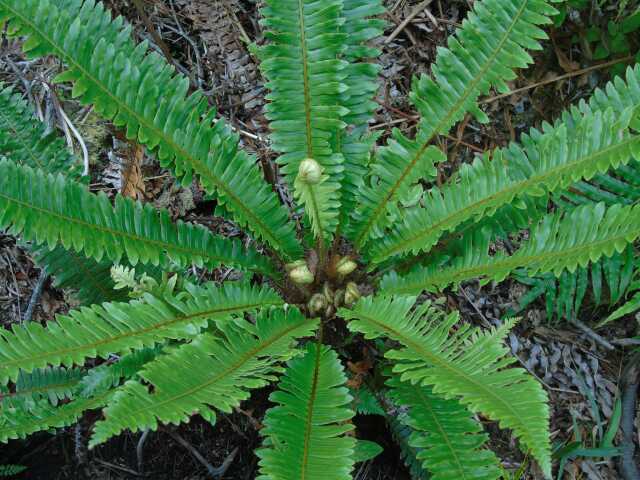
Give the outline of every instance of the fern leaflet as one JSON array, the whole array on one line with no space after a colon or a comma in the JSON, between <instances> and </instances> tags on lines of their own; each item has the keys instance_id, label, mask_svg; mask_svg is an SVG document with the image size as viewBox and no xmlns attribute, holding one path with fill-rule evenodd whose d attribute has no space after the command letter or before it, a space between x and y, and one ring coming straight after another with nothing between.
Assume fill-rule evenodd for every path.
<instances>
[{"instance_id":1,"label":"fern leaflet","mask_svg":"<svg viewBox=\"0 0 640 480\"><path fill-rule=\"evenodd\" d=\"M405 197L412 184L433 171L434 155L428 155L430 142L438 135L444 134L470 110L481 120L488 118L476 105L477 98L494 86L506 90L505 81L515 78L514 68L524 67L533 61L525 49L541 49L538 40L546 38L546 34L537 26L550 23L549 16L557 12L545 0L484 0L474 3L473 10L460 29L448 40L448 49L440 49L432 70L434 79L424 76L414 82L410 98L422 116L417 137L412 141L396 130L389 145L380 150L372 167L372 175L379 177L379 182L367 187L362 195L362 204L355 214L353 226L349 236L360 249L370 237L380 237L382 228L388 225L386 215L393 203Z\"/></svg>"},{"instance_id":2,"label":"fern leaflet","mask_svg":"<svg viewBox=\"0 0 640 480\"><path fill-rule=\"evenodd\" d=\"M11 88L0 89L0 154L9 157L12 161L47 171L51 173L61 173L73 178L79 178L82 173L73 155L68 151L64 142L53 133L46 133L44 126L34 118L33 111L24 99Z\"/></svg>"},{"instance_id":3,"label":"fern leaflet","mask_svg":"<svg viewBox=\"0 0 640 480\"><path fill-rule=\"evenodd\" d=\"M114 20L102 4L91 0L0 0L0 23L11 21L11 35L28 37L23 48L32 59L51 54L58 56L69 68L56 81L73 81L73 94L85 104L93 104L96 111L119 126L125 127L128 137L156 150L162 166L172 169L176 176L188 184L195 172L207 192L215 194L235 216L236 221L246 227L285 256L298 258L302 253L286 211L257 170L254 160L238 147L238 138L223 121L214 119L216 112L207 109L205 97L199 92L187 96L189 83L186 77L179 75L156 53L149 53L146 41L136 46L131 37L131 26L124 26L121 16Z\"/></svg>"},{"instance_id":4,"label":"fern leaflet","mask_svg":"<svg viewBox=\"0 0 640 480\"><path fill-rule=\"evenodd\" d=\"M46 398L52 406L57 406L59 402L72 397L75 389L78 385L83 373L77 369L67 369L59 367L34 369L30 374L20 370L13 393L9 391L3 392L0 386L0 404L4 410L11 408L30 410L35 407L37 401Z\"/></svg>"},{"instance_id":5,"label":"fern leaflet","mask_svg":"<svg viewBox=\"0 0 640 480\"><path fill-rule=\"evenodd\" d=\"M55 177L27 167L18 166L8 161L0 161L0 226L11 227L12 232L38 244L47 243L51 249L61 242L65 249L72 249L100 262L104 256L117 263L125 255L131 264L146 263L167 265L169 258L183 267L195 264L212 268L227 264L264 272L273 272L273 268L268 261L252 248L244 252L241 243L216 236L201 226L182 222L172 223L166 210L157 211L149 204L145 205L117 195L114 207L102 192L96 195L91 193L83 186L59 176Z\"/></svg>"},{"instance_id":6,"label":"fern leaflet","mask_svg":"<svg viewBox=\"0 0 640 480\"><path fill-rule=\"evenodd\" d=\"M468 480L475 479L482 480L499 479L501 473L497 459L491 451L483 448L488 436L482 432L481 426L473 419L468 411L454 399L447 400L433 393L432 388L399 381L396 376L386 383L392 388L389 393L398 405L410 408L404 421L414 430L409 439L409 444L420 451L417 457L431 474L433 480Z\"/></svg>"},{"instance_id":7,"label":"fern leaflet","mask_svg":"<svg viewBox=\"0 0 640 480\"><path fill-rule=\"evenodd\" d=\"M369 339L385 336L401 343L404 348L387 352L384 356L396 362L392 370L404 381L433 387L433 393L445 395L445 399L454 396L472 411L480 412L499 422L503 428L511 428L525 446L529 448L547 476L551 474L551 458L548 427L549 416L546 391L521 368L506 368L515 360L506 356L508 350L501 344L515 321L508 321L499 329L484 333L464 323L452 334L452 328L459 320L457 313L451 314L443 321L430 319L426 314L431 306L427 303L411 311L417 297L371 297L361 299L352 310L342 309L338 313L349 322L349 330L362 333Z\"/></svg>"},{"instance_id":8,"label":"fern leaflet","mask_svg":"<svg viewBox=\"0 0 640 480\"><path fill-rule=\"evenodd\" d=\"M112 392L106 392L89 399L80 398L60 406L55 407L44 401L39 402L38 406L28 411L19 409L8 409L0 411L0 442L6 442L11 439L25 438L33 433L54 428L62 428L76 423L84 411L101 408L107 401Z\"/></svg>"},{"instance_id":9,"label":"fern leaflet","mask_svg":"<svg viewBox=\"0 0 640 480\"><path fill-rule=\"evenodd\" d=\"M344 435L354 427L349 423L354 414L350 407L351 398L345 385L346 376L336 354L329 348L318 343L309 343L304 356L296 358L290 362L277 390L269 398L278 405L268 410L264 421L265 427L262 433L266 436L263 448L256 452L260 459L260 480L350 480L354 461L355 439Z\"/></svg>"},{"instance_id":10,"label":"fern leaflet","mask_svg":"<svg viewBox=\"0 0 640 480\"><path fill-rule=\"evenodd\" d=\"M266 385L276 379L275 375L283 370L278 364L290 358L297 352L293 346L295 339L312 335L317 326L318 321L305 318L297 309L286 310L276 309L269 312L263 309L254 324L241 320L219 324L220 337L210 333L201 334L190 343L178 347L146 365L139 375L146 383L154 386L153 393L142 383L130 381L117 391L113 400L105 410L105 419L97 424L90 442L92 448L126 429L134 431L157 428L158 422L179 423L187 421L192 414L197 413L212 421L217 417L212 407L227 413L249 396L249 391Z\"/></svg>"},{"instance_id":11,"label":"fern leaflet","mask_svg":"<svg viewBox=\"0 0 640 480\"><path fill-rule=\"evenodd\" d=\"M227 283L222 287L216 287L211 284L204 287L188 287L188 291L176 295L168 294L161 298L146 293L141 300L128 303L109 303L73 311L67 316L60 316L45 327L35 323L29 323L22 326L13 325L12 332L0 331L0 384L4 384L9 379L14 380L18 377L20 369L28 371L48 365L61 365L70 366L83 363L86 358L106 357L110 354L151 346L168 338L179 339L189 338L195 335L212 320L220 324L244 312L284 303L277 294L267 287L260 288L242 284Z\"/></svg>"},{"instance_id":12,"label":"fern leaflet","mask_svg":"<svg viewBox=\"0 0 640 480\"><path fill-rule=\"evenodd\" d=\"M381 283L381 287L391 294L416 294L424 290L436 291L454 283L478 277L502 281L512 270L525 267L530 274L550 271L559 276L565 268L572 273L579 266L584 267L604 256L609 257L616 252L621 253L628 245L640 236L640 205L630 206L614 205L608 208L602 203L585 205L568 212L559 212L545 216L530 232L530 237L512 257L501 253L491 256L488 251L488 238L481 232L464 240L466 246L464 255L453 259L450 265L444 266L437 261L426 267L417 269L405 276L400 277L394 272L386 275Z\"/></svg>"}]
</instances>

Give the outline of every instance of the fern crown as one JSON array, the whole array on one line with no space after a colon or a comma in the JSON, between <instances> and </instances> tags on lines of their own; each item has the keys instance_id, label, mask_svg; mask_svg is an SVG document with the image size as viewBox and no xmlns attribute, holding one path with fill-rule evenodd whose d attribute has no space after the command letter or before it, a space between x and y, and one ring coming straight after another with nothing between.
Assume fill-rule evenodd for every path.
<instances>
[{"instance_id":1,"label":"fern crown","mask_svg":"<svg viewBox=\"0 0 640 480\"><path fill-rule=\"evenodd\" d=\"M442 185L436 183L437 168L447 157L433 142L470 112L479 123L489 121L478 100L493 89L504 92L518 69L533 63L529 52L541 49L554 9L552 0L479 0L426 73L413 80L410 99L421 118L413 138L395 129L384 141L368 127L377 108L377 39L384 29L382 0L266 0L260 12L265 44L256 49L268 93L265 110L278 179L290 201L283 202L233 128L188 81L146 44L133 41L129 24L95 0L0 0L0 24L32 60L52 54L65 66L54 82L71 85L73 97L124 131L128 140L141 145L184 185L196 183L217 205L216 212L245 231L245 241L226 238L201 225L172 220L168 212L117 194L114 199L91 191L75 157L35 119L28 104L11 88L0 89L0 227L20 237L59 287L73 291L82 306L44 325L33 322L0 330L0 441L26 437L34 432L71 425L87 410L103 409L91 433L92 448L125 431L157 430L160 424L182 424L196 413L212 423L250 397L252 390L277 382L265 417L258 478L265 480L351 479L355 464L380 451L353 432L358 399L366 389L372 410L405 430L403 453L412 458L415 478L454 479L498 479L502 472L476 414L510 430L549 478L552 470L547 396L541 385L513 362L502 341L518 319L508 319L486 331L424 299L423 292L436 292L468 280L501 281L512 274L564 276L630 252L640 233L640 209L637 198L574 196L587 185L640 178L640 65L632 69L556 120L466 164ZM349 331L377 344L379 374L360 390L347 387L348 374L325 332L330 325L346 337ZM243 272L240 282L202 282L190 274L193 266L211 272L223 265ZM526 228L530 234L514 253L490 252L497 240Z\"/></svg>"}]
</instances>

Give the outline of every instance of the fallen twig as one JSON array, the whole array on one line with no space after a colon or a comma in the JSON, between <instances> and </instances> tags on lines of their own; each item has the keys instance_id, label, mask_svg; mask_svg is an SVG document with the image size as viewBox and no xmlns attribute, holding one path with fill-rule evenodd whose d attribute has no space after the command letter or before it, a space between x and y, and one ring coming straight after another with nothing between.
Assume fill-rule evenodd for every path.
<instances>
[{"instance_id":1,"label":"fallen twig","mask_svg":"<svg viewBox=\"0 0 640 480\"><path fill-rule=\"evenodd\" d=\"M91 461L94 461L108 468L120 471L132 475L136 477L144 477L144 475L137 472L129 468L116 464L97 458L95 458Z\"/></svg>"},{"instance_id":2,"label":"fallen twig","mask_svg":"<svg viewBox=\"0 0 640 480\"><path fill-rule=\"evenodd\" d=\"M134 5L144 24L149 33L154 41L158 46L167 60L171 65L177 65L167 45L162 39L158 33L155 27L146 13L142 4L141 0L133 0Z\"/></svg>"},{"instance_id":3,"label":"fallen twig","mask_svg":"<svg viewBox=\"0 0 640 480\"><path fill-rule=\"evenodd\" d=\"M434 0L425 0L417 6L397 27L389 36L385 39L384 44L388 44L394 40L410 22L428 6Z\"/></svg>"},{"instance_id":4,"label":"fallen twig","mask_svg":"<svg viewBox=\"0 0 640 480\"><path fill-rule=\"evenodd\" d=\"M614 339L610 341L611 344L624 347L636 346L640 346L640 339L632 338L623 338L621 339Z\"/></svg>"},{"instance_id":5,"label":"fallen twig","mask_svg":"<svg viewBox=\"0 0 640 480\"><path fill-rule=\"evenodd\" d=\"M141 436L138 442L136 447L137 467L140 474L144 474L144 445L148 437L150 430L146 429Z\"/></svg>"},{"instance_id":6,"label":"fallen twig","mask_svg":"<svg viewBox=\"0 0 640 480\"><path fill-rule=\"evenodd\" d=\"M616 348L612 344L594 331L579 320L576 320L572 323L576 326L584 333L591 338L597 343L603 347L608 350L613 350Z\"/></svg>"},{"instance_id":7,"label":"fallen twig","mask_svg":"<svg viewBox=\"0 0 640 480\"><path fill-rule=\"evenodd\" d=\"M90 162L88 149L82 136L65 112L53 88L50 88L45 82L45 86L50 92L56 109L62 118L64 122L69 128L78 142L81 148L83 156L83 175L85 176L89 175Z\"/></svg>"},{"instance_id":8,"label":"fallen twig","mask_svg":"<svg viewBox=\"0 0 640 480\"><path fill-rule=\"evenodd\" d=\"M622 413L620 426L622 433L622 454L619 460L619 468L621 475L624 480L640 480L640 472L634 458L635 451L634 434L634 423L636 415L636 402L640 380L640 353L636 353L628 362L623 372L621 380L622 402Z\"/></svg>"},{"instance_id":9,"label":"fallen twig","mask_svg":"<svg viewBox=\"0 0 640 480\"><path fill-rule=\"evenodd\" d=\"M238 452L237 446L227 457L223 462L220 467L213 467L202 454L178 433L167 429L168 434L181 445L190 452L193 457L206 468L210 475L214 478L221 478L230 466Z\"/></svg>"},{"instance_id":10,"label":"fallen twig","mask_svg":"<svg viewBox=\"0 0 640 480\"><path fill-rule=\"evenodd\" d=\"M37 304L39 299L45 282L48 276L43 268L40 273L24 315L22 321L27 322L31 321L35 307Z\"/></svg>"},{"instance_id":11,"label":"fallen twig","mask_svg":"<svg viewBox=\"0 0 640 480\"><path fill-rule=\"evenodd\" d=\"M620 58L572 72L539 82L520 88L513 90L509 92L485 99L480 102L482 104L486 104L491 103L500 99L538 87L573 77L582 75L592 71L609 67L621 63L634 60L634 56L628 56L626 57Z\"/></svg>"}]
</instances>

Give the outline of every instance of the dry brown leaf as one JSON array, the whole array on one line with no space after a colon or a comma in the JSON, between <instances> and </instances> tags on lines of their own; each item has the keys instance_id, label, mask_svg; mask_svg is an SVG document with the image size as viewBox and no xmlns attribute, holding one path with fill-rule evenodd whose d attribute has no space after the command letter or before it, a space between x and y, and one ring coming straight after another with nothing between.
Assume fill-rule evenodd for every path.
<instances>
[{"instance_id":1,"label":"dry brown leaf","mask_svg":"<svg viewBox=\"0 0 640 480\"><path fill-rule=\"evenodd\" d=\"M373 367L373 363L368 359L360 361L354 363L349 361L347 363L349 370L353 373L357 375L363 375L368 373Z\"/></svg>"},{"instance_id":2,"label":"dry brown leaf","mask_svg":"<svg viewBox=\"0 0 640 480\"><path fill-rule=\"evenodd\" d=\"M144 156L144 147L137 144L131 144L127 150L126 155L126 165L123 171L122 187L121 192L123 196L131 198L135 200L142 200L145 196L145 186L141 168L142 163Z\"/></svg>"}]
</instances>

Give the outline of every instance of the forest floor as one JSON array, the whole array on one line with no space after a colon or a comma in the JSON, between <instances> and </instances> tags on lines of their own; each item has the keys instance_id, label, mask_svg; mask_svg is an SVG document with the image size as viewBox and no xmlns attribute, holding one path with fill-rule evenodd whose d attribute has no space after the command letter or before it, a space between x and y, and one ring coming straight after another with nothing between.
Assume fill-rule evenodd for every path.
<instances>
[{"instance_id":1,"label":"forest floor","mask_svg":"<svg viewBox=\"0 0 640 480\"><path fill-rule=\"evenodd\" d=\"M86 415L78 426L61 430L54 434L44 433L0 447L0 464L24 464L28 469L15 479L134 479L197 479L211 478L189 448L196 448L212 466L228 465L224 479L254 479L258 460L252 452L260 444L259 423L268 405L268 389L258 391L233 414L220 416L215 427L198 418L178 428L166 427L147 436L142 467L135 456L140 434L126 434L92 451L87 450L87 437L96 415ZM263 113L265 91L259 69L244 40L263 42L254 0L144 0L147 19L142 19L130 1L110 0L107 5L135 25L135 35L157 46L159 36L177 65L240 132L244 146L272 162L275 157L268 143L268 124ZM574 320L548 318L544 299L538 299L518 314L523 319L508 340L512 351L523 366L542 381L550 397L552 440L557 445L583 439L585 447L594 446L594 439L608 427L619 391L620 379L631 349L618 341L638 336L638 318L628 317L596 332L593 327L613 309L609 306L596 306L588 299ZM529 129L554 120L563 109L589 95L611 77L612 69L629 62L623 54L595 61L583 45L570 42L593 22L606 26L619 12L605 3L603 8L572 13L562 25L547 29L552 39L534 58L536 62L509 85L516 93L502 97L495 92L481 102L492 122L481 125L469 116L449 135L437 140L450 159L440 173L443 181L463 163L471 161L478 152L508 144ZM112 195L119 191L170 210L175 217L204 223L229 236L241 235L235 226L211 217L213 203L204 199L197 185L183 189L145 153L123 142L121 133L72 101L64 87L58 87L62 106L76 123L90 152L92 188ZM417 2L389 0L388 28L382 41L379 107L373 127L387 136L394 127L410 135L416 131L416 113L407 99L412 75L428 72L437 50L467 14L471 0L435 0L415 14ZM73 298L53 287L51 278L41 278L40 271L14 237L0 232L0 327L22 322L33 298L32 321L45 322L74 306ZM59 123L49 90L43 87L62 69L57 60L25 61L17 43L3 39L0 45L0 79L19 88L52 126ZM446 293L446 302L474 324L489 327L517 307L528 288L511 279L498 285L470 282ZM360 466L355 479L410 479L384 422L361 416L355 421L364 436L385 446L385 454ZM486 422L492 445L515 478L542 478L517 449L512 435ZM580 457L566 462L564 479L618 480L614 459ZM234 271L214 272L213 278L229 277ZM40 294L32 295L40 280L45 280ZM410 21L395 35L393 30L409 17ZM363 360L355 353L352 363ZM638 43L631 39L634 54Z\"/></svg>"}]
</instances>

